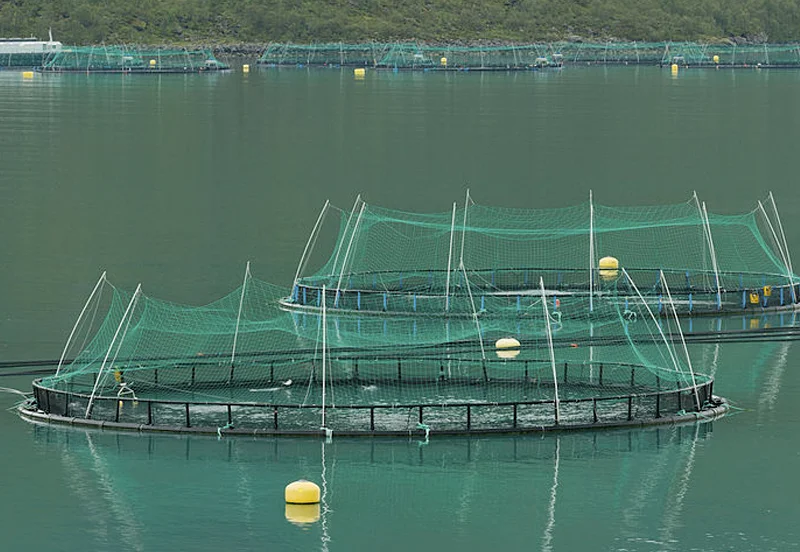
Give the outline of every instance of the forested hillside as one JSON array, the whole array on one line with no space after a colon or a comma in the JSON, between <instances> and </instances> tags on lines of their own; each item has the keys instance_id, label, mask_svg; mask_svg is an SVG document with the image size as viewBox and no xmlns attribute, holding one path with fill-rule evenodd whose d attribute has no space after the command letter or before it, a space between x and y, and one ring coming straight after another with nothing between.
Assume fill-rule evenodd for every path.
<instances>
[{"instance_id":1,"label":"forested hillside","mask_svg":"<svg viewBox=\"0 0 800 552\"><path fill-rule=\"evenodd\" d=\"M52 28L55 38L65 43L218 43L292 41L355 41L411 39L442 41L507 40L526 42L575 38L598 40L610 38L653 41L674 40L710 41L732 37L745 37L751 41L782 42L800 40L800 3L795 0L5 0L0 3L0 36L46 36L48 28Z\"/></svg>"}]
</instances>

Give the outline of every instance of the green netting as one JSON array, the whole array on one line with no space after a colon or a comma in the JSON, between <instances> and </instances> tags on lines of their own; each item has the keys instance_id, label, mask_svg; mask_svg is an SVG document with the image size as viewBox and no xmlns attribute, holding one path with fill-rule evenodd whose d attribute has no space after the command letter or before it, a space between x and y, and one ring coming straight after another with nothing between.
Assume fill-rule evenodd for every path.
<instances>
[{"instance_id":1,"label":"green netting","mask_svg":"<svg viewBox=\"0 0 800 552\"><path fill-rule=\"evenodd\" d=\"M603 43L565 42L522 44L510 44L499 46L464 46L423 44L412 42L395 43L369 43L355 44L333 43L303 44L274 43L267 47L258 62L263 65L288 66L366 66L380 68L429 69L526 69L536 67L560 66L564 63L616 64L640 64L659 65L676 63L689 66L766 66L779 67L800 66L800 46L796 44L772 44L750 45L694 43L686 42L607 42Z\"/></svg>"},{"instance_id":2,"label":"green netting","mask_svg":"<svg viewBox=\"0 0 800 552\"><path fill-rule=\"evenodd\" d=\"M548 45L540 44L476 47L463 47L448 45L426 45L413 42L377 43L353 44L332 43L322 44L270 44L257 62L264 65L315 66L366 66L379 68L408 69L517 69L560 65L562 56Z\"/></svg>"},{"instance_id":3,"label":"green netting","mask_svg":"<svg viewBox=\"0 0 800 552\"><path fill-rule=\"evenodd\" d=\"M41 70L53 72L68 72L72 71L103 72L160 73L213 71L228 69L228 66L218 61L210 50L162 49L148 50L134 47L101 45L86 47L64 47L45 62Z\"/></svg>"},{"instance_id":4,"label":"green netting","mask_svg":"<svg viewBox=\"0 0 800 552\"><path fill-rule=\"evenodd\" d=\"M677 299L681 312L714 312L791 305L796 299L795 281L774 203L740 215L723 215L705 212L695 196L684 204L642 207L610 207L590 203L559 209L516 209L482 206L471 202L448 213L428 214L405 213L358 202L351 212L340 211L339 237L325 264L313 274L300 274L291 295L283 302L289 307L316 308L321 287L327 286L335 296L334 308L373 312L433 313L493 315L519 315L530 297L538 295L537 282L542 277L548 290L559 295L562 309L569 316L582 316L586 300L607 295L619 282L620 270L601 270L601 258L614 256L655 309L663 309L662 271ZM624 280L619 294L635 295Z\"/></svg>"},{"instance_id":5,"label":"green netting","mask_svg":"<svg viewBox=\"0 0 800 552\"><path fill-rule=\"evenodd\" d=\"M658 318L644 300L614 286L595 307L600 314L595 321L584 304L584 317L562 318L557 296L539 284L540 295L526 298L521 316L495 318L432 316L365 316L336 312L336 296L323 291L317 312L286 311L279 302L290 290L255 279L248 272L242 287L205 307L190 307L116 289L104 280L90 300L67 349L78 348L75 359L59 367L57 375L42 380L37 389L40 408L52 413L100 420L187 426L193 422L223 426L227 423L286 431L315 431L321 426L343 432L406 431L412 414L445 431L623 422L701 408L711 398L709 378L695 373L681 345L677 318ZM513 336L519 342L509 350L496 348L496 341ZM93 328L102 305L108 311L98 328Z\"/></svg>"}]
</instances>

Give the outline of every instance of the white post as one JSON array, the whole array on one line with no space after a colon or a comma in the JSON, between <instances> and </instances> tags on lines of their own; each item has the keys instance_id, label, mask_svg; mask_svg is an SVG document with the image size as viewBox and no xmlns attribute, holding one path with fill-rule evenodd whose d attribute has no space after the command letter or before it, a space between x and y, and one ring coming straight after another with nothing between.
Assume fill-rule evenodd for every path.
<instances>
[{"instance_id":1,"label":"white post","mask_svg":"<svg viewBox=\"0 0 800 552\"><path fill-rule=\"evenodd\" d=\"M554 381L555 403L555 423L558 424L559 420L559 399L557 377L553 345L552 334L550 324L549 311L547 305L547 300L545 294L545 290L542 277L540 277L540 287L542 295L542 301L543 309L546 325L548 344L550 354L551 364Z\"/></svg>"},{"instance_id":2,"label":"white post","mask_svg":"<svg viewBox=\"0 0 800 552\"><path fill-rule=\"evenodd\" d=\"M774 198L773 193L770 191L769 195L773 208L776 217L776 221L781 235L785 256L788 263L790 284L791 284L791 290L793 302L796 302L796 300L793 279L793 268L784 231Z\"/></svg>"},{"instance_id":3,"label":"white post","mask_svg":"<svg viewBox=\"0 0 800 552\"><path fill-rule=\"evenodd\" d=\"M696 206L701 220L701 225L703 237L703 270L704 272L703 283L706 283L705 273L707 270L707 263L706 250L708 249L710 257L710 248L707 229L702 207L701 205L696 191L693 191L692 198L688 201L694 200Z\"/></svg>"},{"instance_id":4,"label":"white post","mask_svg":"<svg viewBox=\"0 0 800 552\"><path fill-rule=\"evenodd\" d=\"M297 285L300 275L305 266L308 254L310 254L310 248L313 248L312 242L316 243L317 234L322 221L330 204L329 200L326 201L319 215L306 244L299 262L294 281L294 286Z\"/></svg>"},{"instance_id":5,"label":"white post","mask_svg":"<svg viewBox=\"0 0 800 552\"><path fill-rule=\"evenodd\" d=\"M589 311L593 313L594 274L595 255L594 246L594 220L593 197L591 189L589 195L590 221L589 244Z\"/></svg>"},{"instance_id":6,"label":"white post","mask_svg":"<svg viewBox=\"0 0 800 552\"><path fill-rule=\"evenodd\" d=\"M679 334L685 355L691 378L696 405L698 411L701 411L701 405L699 399L695 377L690 357L683 333L681 329L680 322L676 310L663 270L660 270L660 277L667 295L675 321L677 331Z\"/></svg>"},{"instance_id":7,"label":"white post","mask_svg":"<svg viewBox=\"0 0 800 552\"><path fill-rule=\"evenodd\" d=\"M778 238L774 228L760 200L759 199L758 204L759 208L764 216L770 230L773 238L777 246L787 272L787 278L789 279L792 289L793 287L793 279L791 275L791 271L789 265L789 263Z\"/></svg>"},{"instance_id":8,"label":"white post","mask_svg":"<svg viewBox=\"0 0 800 552\"><path fill-rule=\"evenodd\" d=\"M467 218L468 208L470 200L470 196L469 189L467 189L466 194L464 212L462 227L462 232L460 252L459 259L462 266L464 265L464 258L465 238Z\"/></svg>"},{"instance_id":9,"label":"white post","mask_svg":"<svg viewBox=\"0 0 800 552\"><path fill-rule=\"evenodd\" d=\"M446 284L445 311L449 311L449 296L452 259L454 232L456 209L457 207L454 201L452 212L451 228L448 259L447 267Z\"/></svg>"},{"instance_id":10,"label":"white post","mask_svg":"<svg viewBox=\"0 0 800 552\"><path fill-rule=\"evenodd\" d=\"M622 272L632 287L650 315L650 316L663 340L674 366L676 373L682 373L674 353L658 321L654 315L647 302L641 294L634 282L623 267Z\"/></svg>"},{"instance_id":11,"label":"white post","mask_svg":"<svg viewBox=\"0 0 800 552\"><path fill-rule=\"evenodd\" d=\"M721 309L721 286L715 250L708 216L705 202L703 201L702 206L703 217L706 229L713 270L714 270L717 290L717 301L718 309Z\"/></svg>"},{"instance_id":12,"label":"white post","mask_svg":"<svg viewBox=\"0 0 800 552\"><path fill-rule=\"evenodd\" d=\"M340 276L337 285L336 292L335 296L338 302L338 298L344 273L351 248L359 227L362 216L366 206L366 203L362 203L360 211L352 232L351 236L341 267Z\"/></svg>"},{"instance_id":13,"label":"white post","mask_svg":"<svg viewBox=\"0 0 800 552\"><path fill-rule=\"evenodd\" d=\"M326 286L323 284L321 301L322 303L322 404L321 427L322 429L326 428L325 421L326 423L326 407L325 403L326 399L326 348L327 344L326 301Z\"/></svg>"},{"instance_id":14,"label":"white post","mask_svg":"<svg viewBox=\"0 0 800 552\"><path fill-rule=\"evenodd\" d=\"M481 328L476 309L470 285L465 268L462 261L460 268L464 276L470 302L472 309L473 317L476 325L478 337L482 355L482 359L486 361L486 357L485 350L482 335Z\"/></svg>"},{"instance_id":15,"label":"white post","mask_svg":"<svg viewBox=\"0 0 800 552\"><path fill-rule=\"evenodd\" d=\"M241 293L234 336L232 349L231 362L231 367L234 367L234 362L239 330L241 316L246 289L247 282L250 277L250 262L248 261L246 265L246 269L242 287L242 291Z\"/></svg>"},{"instance_id":16,"label":"white post","mask_svg":"<svg viewBox=\"0 0 800 552\"><path fill-rule=\"evenodd\" d=\"M359 203L361 202L361 197L359 193L354 203L353 207L346 223L344 231L342 235L342 240L346 239L350 224L357 208ZM336 268L343 243L343 241L340 241L337 248L336 253L334 257L334 262L331 268L331 276L335 276Z\"/></svg>"},{"instance_id":17,"label":"white post","mask_svg":"<svg viewBox=\"0 0 800 552\"><path fill-rule=\"evenodd\" d=\"M130 301L116 330L97 375L89 400L85 414L85 418L89 418L95 394L103 376L103 371L119 334L129 314L132 310L136 302L141 291L141 284L139 284L136 289ZM119 345L117 349L119 351Z\"/></svg>"},{"instance_id":18,"label":"white post","mask_svg":"<svg viewBox=\"0 0 800 552\"><path fill-rule=\"evenodd\" d=\"M56 377L58 376L69 347L70 346L75 333L84 315L94 296L106 278L106 271L104 271L97 282L92 291L78 317L70 333L59 361L55 375Z\"/></svg>"}]
</instances>

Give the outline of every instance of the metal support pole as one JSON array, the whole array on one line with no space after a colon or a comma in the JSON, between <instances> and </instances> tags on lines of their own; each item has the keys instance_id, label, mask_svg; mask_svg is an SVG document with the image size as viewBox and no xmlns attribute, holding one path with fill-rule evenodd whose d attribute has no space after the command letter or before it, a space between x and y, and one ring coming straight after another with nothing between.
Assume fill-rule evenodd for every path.
<instances>
[{"instance_id":1,"label":"metal support pole","mask_svg":"<svg viewBox=\"0 0 800 552\"><path fill-rule=\"evenodd\" d=\"M338 301L339 294L344 273L351 248L359 227L362 217L364 211L367 203L363 203L361 208L357 219L352 232L351 236L341 267L340 274L336 289L336 296Z\"/></svg>"},{"instance_id":2,"label":"metal support pole","mask_svg":"<svg viewBox=\"0 0 800 552\"><path fill-rule=\"evenodd\" d=\"M695 375L688 350L683 333L681 329L680 322L676 310L675 305L662 270L661 273L662 282L668 298L676 324L676 330L679 334L690 373L697 410L697 411L701 411L701 405L698 394Z\"/></svg>"},{"instance_id":3,"label":"metal support pole","mask_svg":"<svg viewBox=\"0 0 800 552\"><path fill-rule=\"evenodd\" d=\"M85 418L90 418L91 410L97 389L103 379L103 371L121 330L126 321L128 321L120 343L117 347L117 353L118 353L130 322L128 316L132 311L141 292L141 284L139 284L136 289L129 303L117 328L108 349L97 375L87 406L85 414Z\"/></svg>"},{"instance_id":4,"label":"metal support pole","mask_svg":"<svg viewBox=\"0 0 800 552\"><path fill-rule=\"evenodd\" d=\"M299 262L294 280L294 286L297 286L300 275L307 262L307 258L314 246L317 238L319 229L330 204L329 200L326 201L318 217L307 242L304 249Z\"/></svg>"},{"instance_id":5,"label":"metal support pole","mask_svg":"<svg viewBox=\"0 0 800 552\"><path fill-rule=\"evenodd\" d=\"M231 363L231 380L232 378L232 372L234 364L237 343L244 298L245 297L246 287L248 280L251 276L250 271L250 262L247 261L245 275L243 281L242 289L238 311L232 348Z\"/></svg>"},{"instance_id":6,"label":"metal support pole","mask_svg":"<svg viewBox=\"0 0 800 552\"><path fill-rule=\"evenodd\" d=\"M93 298L103 282L106 280L106 271L104 271L97 282L92 291L78 317L70 333L59 361L55 375L58 376L69 347L80 323Z\"/></svg>"},{"instance_id":7,"label":"metal support pole","mask_svg":"<svg viewBox=\"0 0 800 552\"><path fill-rule=\"evenodd\" d=\"M540 277L540 287L542 294L542 301L543 309L546 325L552 372L554 380L555 406L555 420L556 426L559 422L559 401L557 376L554 353L551 327L550 326L550 319L545 294L545 290L542 277Z\"/></svg>"},{"instance_id":8,"label":"metal support pole","mask_svg":"<svg viewBox=\"0 0 800 552\"><path fill-rule=\"evenodd\" d=\"M455 218L457 206L454 201L452 212L451 228L448 259L447 268L445 298L445 312L449 311L450 306L449 297L452 261L453 244L455 223Z\"/></svg>"},{"instance_id":9,"label":"metal support pole","mask_svg":"<svg viewBox=\"0 0 800 552\"><path fill-rule=\"evenodd\" d=\"M593 196L591 189L589 195L590 222L589 241L589 307L590 313L593 312L594 277L595 252L594 247L594 219Z\"/></svg>"}]
</instances>

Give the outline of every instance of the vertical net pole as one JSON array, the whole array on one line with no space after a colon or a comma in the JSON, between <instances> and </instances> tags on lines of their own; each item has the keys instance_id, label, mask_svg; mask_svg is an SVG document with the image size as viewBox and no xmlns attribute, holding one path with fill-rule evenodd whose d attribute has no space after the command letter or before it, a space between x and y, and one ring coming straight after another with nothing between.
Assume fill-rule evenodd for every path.
<instances>
[{"instance_id":1,"label":"vertical net pole","mask_svg":"<svg viewBox=\"0 0 800 552\"><path fill-rule=\"evenodd\" d=\"M359 203L361 202L361 194L357 195L357 196L352 209L349 216L342 235L342 239L339 243L337 247L336 253L334 257L334 262L331 268L331 276L334 276L338 262L341 251L342 246L347 236L347 234Z\"/></svg>"},{"instance_id":2,"label":"vertical net pole","mask_svg":"<svg viewBox=\"0 0 800 552\"><path fill-rule=\"evenodd\" d=\"M717 292L717 308L721 310L721 287L719 273L716 256L715 249L705 202L702 202L702 213L707 235L713 270L714 270Z\"/></svg>"},{"instance_id":3,"label":"vertical net pole","mask_svg":"<svg viewBox=\"0 0 800 552\"><path fill-rule=\"evenodd\" d=\"M696 380L691 360L682 330L681 331L680 321L677 314L674 302L671 295L663 270L660 270L660 275L673 315L676 325L676 329L679 335L685 355L691 378L697 411L701 411L701 406L698 394Z\"/></svg>"},{"instance_id":4,"label":"vertical net pole","mask_svg":"<svg viewBox=\"0 0 800 552\"><path fill-rule=\"evenodd\" d=\"M310 253L316 241L321 223L325 215L330 204L329 200L326 201L319 215L306 244L300 259L294 280L294 286L297 285L300 275L306 263L307 257Z\"/></svg>"},{"instance_id":5,"label":"vertical net pole","mask_svg":"<svg viewBox=\"0 0 800 552\"><path fill-rule=\"evenodd\" d=\"M327 311L326 304L326 286L323 284L322 293L322 373L322 401L321 424L321 429L326 429L326 371L327 367L326 362L327 332L327 324L326 315Z\"/></svg>"},{"instance_id":6,"label":"vertical net pole","mask_svg":"<svg viewBox=\"0 0 800 552\"><path fill-rule=\"evenodd\" d=\"M553 345L552 334L550 323L549 311L547 306L547 302L545 294L545 289L542 276L540 278L541 299L546 326L549 352L550 354L551 365L554 381L555 407L555 420L556 426L559 422L559 407L560 409L559 399L557 377Z\"/></svg>"},{"instance_id":7,"label":"vertical net pole","mask_svg":"<svg viewBox=\"0 0 800 552\"><path fill-rule=\"evenodd\" d=\"M769 196L776 218L777 225L780 232L786 259L788 263L790 284L791 286L791 291L793 302L796 302L795 292L793 280L793 268L784 231L773 194L770 190Z\"/></svg>"},{"instance_id":8,"label":"vertical net pole","mask_svg":"<svg viewBox=\"0 0 800 552\"><path fill-rule=\"evenodd\" d=\"M483 341L481 328L471 289L470 283L463 262L459 264L464 276L472 311L472 313L476 327L478 337L483 360L486 360L485 348Z\"/></svg>"},{"instance_id":9,"label":"vertical net pole","mask_svg":"<svg viewBox=\"0 0 800 552\"><path fill-rule=\"evenodd\" d=\"M337 284L336 293L336 298L338 302L339 294L344 273L353 242L357 234L360 223L361 222L363 213L366 207L366 203L362 203L360 211L352 232L350 240L342 262L339 279Z\"/></svg>"},{"instance_id":10,"label":"vertical net pole","mask_svg":"<svg viewBox=\"0 0 800 552\"><path fill-rule=\"evenodd\" d=\"M454 201L452 212L451 228L449 246L446 281L445 298L445 311L449 311L450 304L449 303L449 297L451 273L453 245L455 226L455 220L457 204Z\"/></svg>"},{"instance_id":11,"label":"vertical net pole","mask_svg":"<svg viewBox=\"0 0 800 552\"><path fill-rule=\"evenodd\" d=\"M784 266L787 272L787 277L793 289L793 277L792 279L789 263L779 240L776 232L765 210L761 201L758 201L758 206L766 221L779 252L784 263Z\"/></svg>"},{"instance_id":12,"label":"vertical net pole","mask_svg":"<svg viewBox=\"0 0 800 552\"><path fill-rule=\"evenodd\" d=\"M595 255L594 246L594 218L593 197L591 189L589 193L590 227L589 232L589 307L590 313L593 312L594 277L594 259Z\"/></svg>"},{"instance_id":13,"label":"vertical net pole","mask_svg":"<svg viewBox=\"0 0 800 552\"><path fill-rule=\"evenodd\" d=\"M88 298L75 323L71 331L59 360L55 374L56 378L58 376L66 355L79 325L91 302L101 285L106 280L106 273L104 270Z\"/></svg>"},{"instance_id":14,"label":"vertical net pole","mask_svg":"<svg viewBox=\"0 0 800 552\"><path fill-rule=\"evenodd\" d=\"M232 348L231 363L231 367L234 367L235 356L241 317L248 279L250 278L250 262L248 261L246 265L246 269L242 287L236 323L235 331Z\"/></svg>"},{"instance_id":15,"label":"vertical net pole","mask_svg":"<svg viewBox=\"0 0 800 552\"><path fill-rule=\"evenodd\" d=\"M657 329L666 347L675 369L676 373L683 374L673 350L662 329L659 323L644 297L643 297L635 283L624 268L622 268L622 272L628 281L649 314Z\"/></svg>"},{"instance_id":16,"label":"vertical net pole","mask_svg":"<svg viewBox=\"0 0 800 552\"><path fill-rule=\"evenodd\" d=\"M468 188L466 192L465 203L463 220L462 227L462 231L460 253L459 257L460 265L464 266L464 252L465 244L466 226L467 220L468 208L470 201L470 194Z\"/></svg>"},{"instance_id":17,"label":"vertical net pole","mask_svg":"<svg viewBox=\"0 0 800 552\"><path fill-rule=\"evenodd\" d=\"M96 392L103 377L103 371L108 361L109 357L121 330L133 308L141 292L141 284L139 284L136 289L129 303L117 328L101 365L90 396L85 414L86 419L90 417L91 410ZM117 349L119 351L119 345Z\"/></svg>"}]
</instances>

